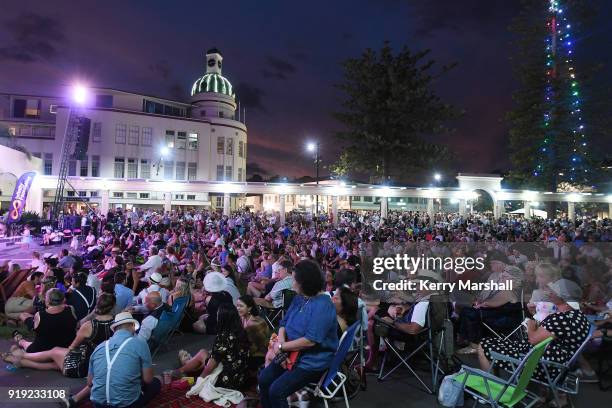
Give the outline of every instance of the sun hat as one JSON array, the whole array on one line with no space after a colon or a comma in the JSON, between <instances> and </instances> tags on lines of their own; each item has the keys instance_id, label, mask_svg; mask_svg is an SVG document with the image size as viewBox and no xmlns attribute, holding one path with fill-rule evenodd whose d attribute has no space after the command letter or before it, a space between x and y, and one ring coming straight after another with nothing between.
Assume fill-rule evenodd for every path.
<instances>
[{"instance_id":1,"label":"sun hat","mask_svg":"<svg viewBox=\"0 0 612 408\"><path fill-rule=\"evenodd\" d=\"M548 288L553 292L560 298L567 302L579 302L582 297L582 289L574 282L568 279L563 278L553 282L548 283Z\"/></svg>"},{"instance_id":2,"label":"sun hat","mask_svg":"<svg viewBox=\"0 0 612 408\"><path fill-rule=\"evenodd\" d=\"M140 326L139 322L135 319L133 317L131 313L129 312L119 312L115 317L110 326L111 330L115 331L114 330L117 326L128 323L133 323L135 326L135 330L138 330Z\"/></svg>"},{"instance_id":3,"label":"sun hat","mask_svg":"<svg viewBox=\"0 0 612 408\"><path fill-rule=\"evenodd\" d=\"M226 279L221 272L208 272L205 276L203 281L204 289L208 292L220 292L226 289Z\"/></svg>"},{"instance_id":4,"label":"sun hat","mask_svg":"<svg viewBox=\"0 0 612 408\"><path fill-rule=\"evenodd\" d=\"M163 278L161 274L157 272L153 272L148 278L151 283L159 284L162 280Z\"/></svg>"}]
</instances>

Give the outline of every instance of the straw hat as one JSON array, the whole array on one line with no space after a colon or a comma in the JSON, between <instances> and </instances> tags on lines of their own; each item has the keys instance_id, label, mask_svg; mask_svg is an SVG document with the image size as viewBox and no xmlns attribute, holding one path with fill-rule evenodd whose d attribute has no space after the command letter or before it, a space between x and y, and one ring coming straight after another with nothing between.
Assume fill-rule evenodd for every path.
<instances>
[{"instance_id":1,"label":"straw hat","mask_svg":"<svg viewBox=\"0 0 612 408\"><path fill-rule=\"evenodd\" d=\"M135 319L133 317L131 313L129 312L119 312L115 317L113 321L110 326L111 330L115 331L114 330L117 326L128 323L133 323L135 326L135 330L138 330L140 326L139 322Z\"/></svg>"},{"instance_id":2,"label":"straw hat","mask_svg":"<svg viewBox=\"0 0 612 408\"><path fill-rule=\"evenodd\" d=\"M162 281L163 278L161 274L157 272L153 272L148 278L151 283L158 284Z\"/></svg>"}]
</instances>

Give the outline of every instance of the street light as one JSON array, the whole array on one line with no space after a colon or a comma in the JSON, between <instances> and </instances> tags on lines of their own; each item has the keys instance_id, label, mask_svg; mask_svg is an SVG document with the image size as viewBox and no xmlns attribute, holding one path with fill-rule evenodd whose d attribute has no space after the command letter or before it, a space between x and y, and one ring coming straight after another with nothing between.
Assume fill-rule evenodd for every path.
<instances>
[{"instance_id":1,"label":"street light","mask_svg":"<svg viewBox=\"0 0 612 408\"><path fill-rule=\"evenodd\" d=\"M319 165L321 160L320 155L320 146L319 142L309 142L307 145L307 151L315 153L315 165L316 179L315 177L317 189L316 199L315 216L316 216L315 221L316 221L318 217L319 205L318 188L319 182Z\"/></svg>"},{"instance_id":2,"label":"street light","mask_svg":"<svg viewBox=\"0 0 612 408\"><path fill-rule=\"evenodd\" d=\"M156 166L156 176L159 176L159 172L160 168L165 157L169 155L169 151L168 147L164 146L160 148L160 156L156 163L153 165Z\"/></svg>"},{"instance_id":3,"label":"street light","mask_svg":"<svg viewBox=\"0 0 612 408\"><path fill-rule=\"evenodd\" d=\"M88 99L89 93L87 88L82 84L76 83L78 84L73 85L72 88L72 101L77 105L85 105Z\"/></svg>"},{"instance_id":4,"label":"street light","mask_svg":"<svg viewBox=\"0 0 612 408\"><path fill-rule=\"evenodd\" d=\"M434 174L434 178L437 182L441 181L442 177L440 173L436 173Z\"/></svg>"}]
</instances>

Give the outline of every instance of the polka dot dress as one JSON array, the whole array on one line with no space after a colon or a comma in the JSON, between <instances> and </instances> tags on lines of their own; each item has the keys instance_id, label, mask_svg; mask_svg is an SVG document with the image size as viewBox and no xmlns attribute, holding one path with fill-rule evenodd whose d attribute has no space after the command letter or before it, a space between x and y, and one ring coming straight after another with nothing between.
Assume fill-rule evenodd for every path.
<instances>
[{"instance_id":1,"label":"polka dot dress","mask_svg":"<svg viewBox=\"0 0 612 408\"><path fill-rule=\"evenodd\" d=\"M581 311L574 310L566 312L554 313L545 318L540 325L555 336L549 345L546 350L543 357L544 359L562 364L567 363L585 340L589 332L589 322ZM507 340L496 338L486 338L482 340L481 345L487 358L491 361L491 350L521 360L524 354L528 353L532 346L526 339L519 341ZM546 381L546 375L539 364L534 375L539 380ZM514 371L510 363L499 361L497 365L509 371ZM553 378L559 373L559 369L552 367L548 367L549 375Z\"/></svg>"}]
</instances>

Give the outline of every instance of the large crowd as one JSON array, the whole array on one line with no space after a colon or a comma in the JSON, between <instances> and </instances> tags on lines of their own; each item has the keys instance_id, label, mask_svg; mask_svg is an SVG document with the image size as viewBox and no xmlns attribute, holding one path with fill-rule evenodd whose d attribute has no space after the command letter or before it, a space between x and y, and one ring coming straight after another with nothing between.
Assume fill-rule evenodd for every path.
<instances>
[{"instance_id":1,"label":"large crowd","mask_svg":"<svg viewBox=\"0 0 612 408\"><path fill-rule=\"evenodd\" d=\"M462 273L442 268L409 272L389 269L385 280L415 279L426 282L491 281L513 281L512 288L448 293L448 317L453 323L457 356L473 354L483 369L488 369L493 351L518 358L543 339L554 338L546 353L546 358L564 365L590 335L595 347L609 341L608 328L612 328L612 223L609 219L549 220L473 214L406 212L390 211L384 219L376 212L341 212L337 220L288 212L283 224L278 213L235 212L228 216L204 210L182 212L124 211L117 209L105 214L85 214L69 247L45 254L33 252L29 271L4 304L5 323L25 326L29 332L14 330L14 344L1 358L16 367L57 371L68 377L87 378L86 386L67 400L69 407L90 399L95 407L142 407L160 392L162 379L154 373L151 360L162 340L155 335L165 317L185 302L179 330L214 336L212 349L202 348L192 355L185 350L178 351L179 367L163 376L198 378L189 393L205 393L212 388L227 401L238 402L246 389L258 387L262 407L286 407L293 394L319 379L331 363L344 330L359 321L364 330L366 355L363 370L379 372L382 335L405 340L426 330L430 301L437 290L399 291L376 291L372 289L371 258L404 254L450 258L483 257L485 269ZM583 355L576 368L583 381L596 381L597 374ZM0 282L21 272L19 264L2 265ZM494 334L520 326L525 317L523 338ZM53 244L51 229L40 236L43 244ZM381 323L391 327L390 333L376 329ZM594 331L590 329L593 314L599 317Z\"/></svg>"}]
</instances>

